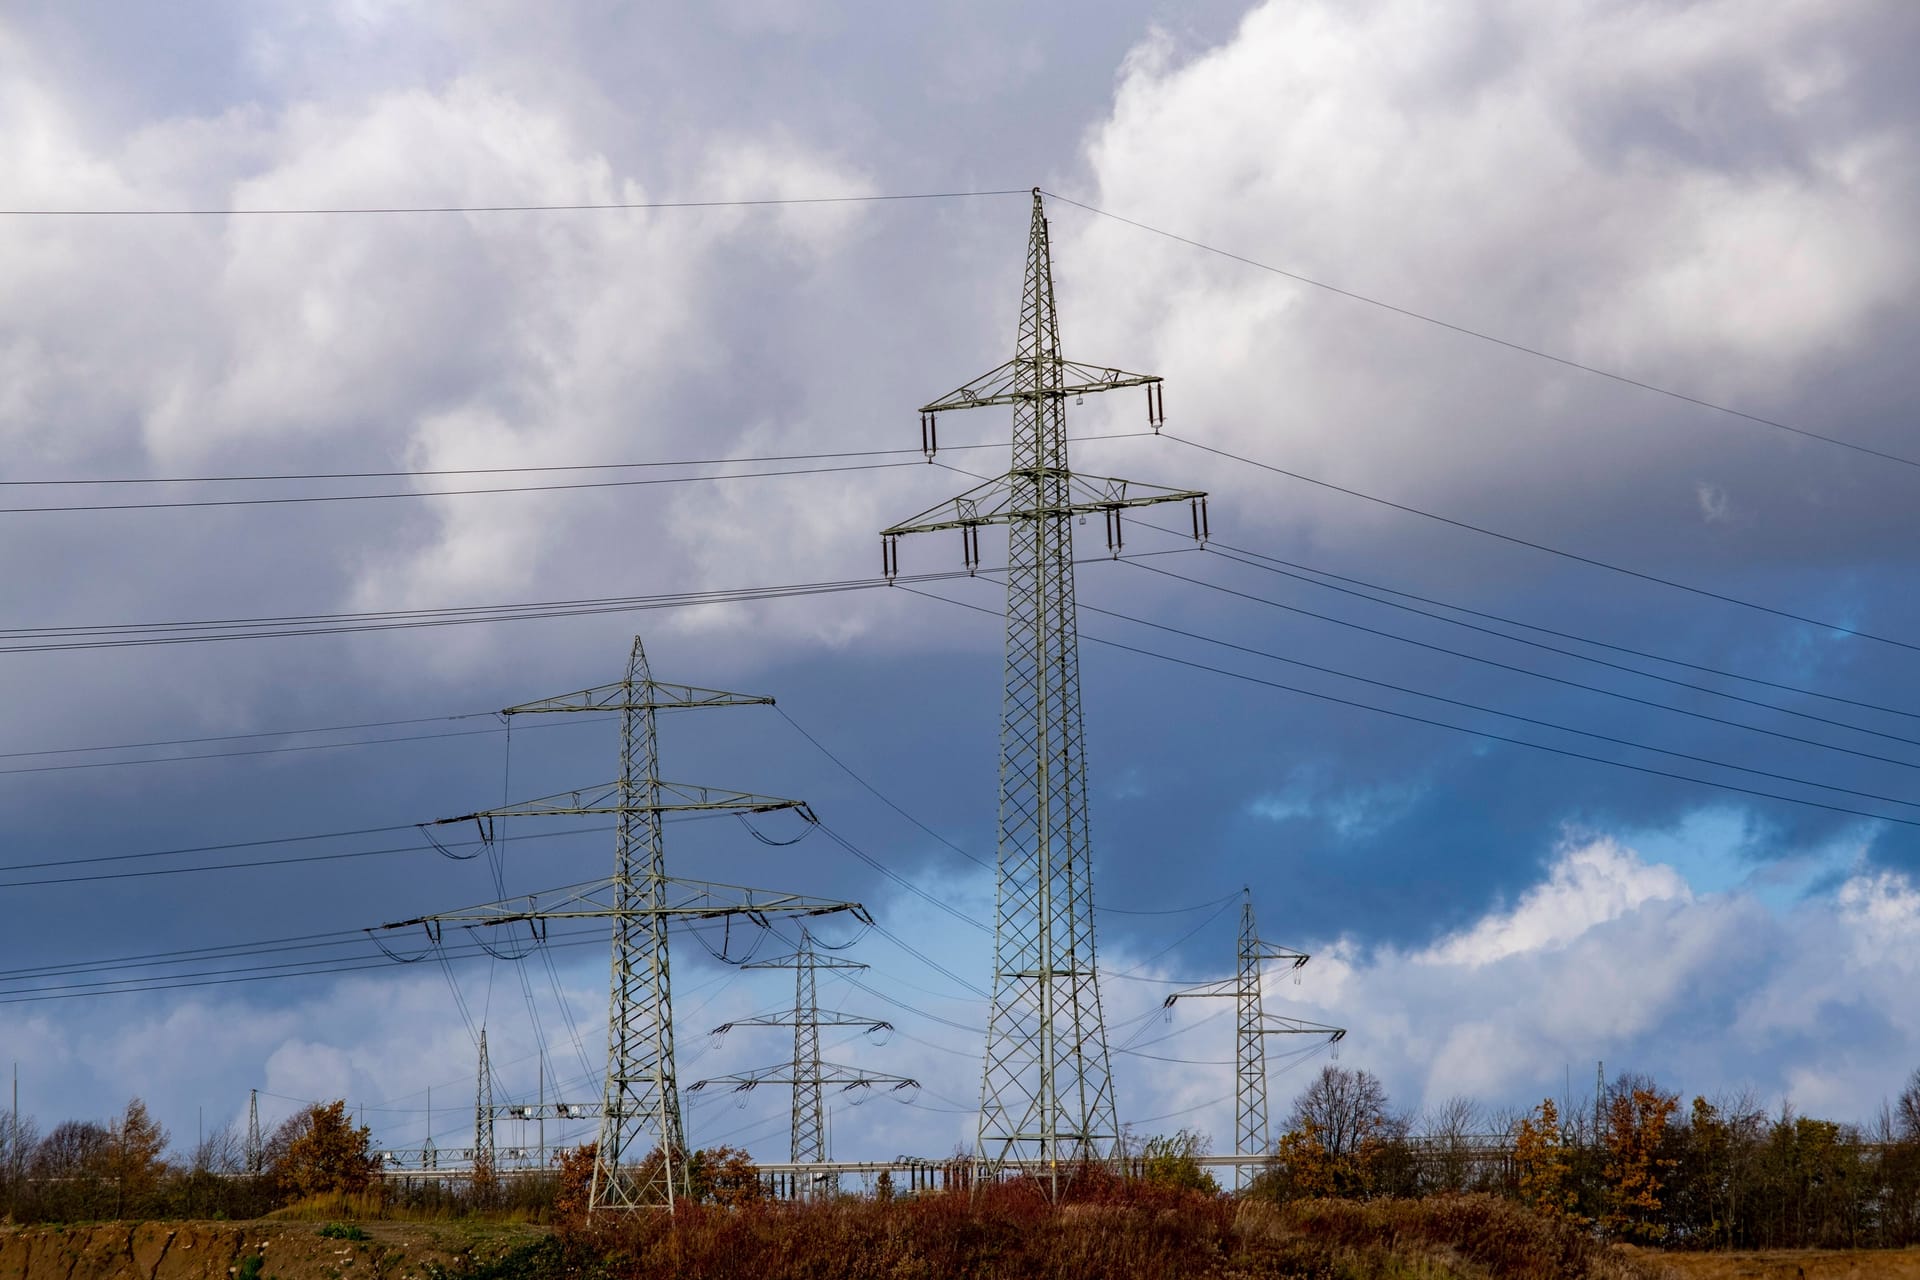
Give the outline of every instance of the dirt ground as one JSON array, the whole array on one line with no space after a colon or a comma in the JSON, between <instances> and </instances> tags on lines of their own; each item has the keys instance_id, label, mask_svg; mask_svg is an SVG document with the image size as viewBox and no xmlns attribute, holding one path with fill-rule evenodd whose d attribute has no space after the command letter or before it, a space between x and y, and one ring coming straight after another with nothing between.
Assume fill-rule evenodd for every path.
<instances>
[{"instance_id":1,"label":"dirt ground","mask_svg":"<svg viewBox=\"0 0 1920 1280\"><path fill-rule=\"evenodd\" d=\"M360 1241L322 1237L319 1223L286 1221L227 1222L118 1223L0 1228L0 1280L237 1280L247 1258L263 1259L254 1271L260 1280L430 1280L429 1264L450 1268L464 1259L491 1259L545 1233L544 1228L503 1224L374 1222L357 1224L370 1238Z\"/></svg>"},{"instance_id":2,"label":"dirt ground","mask_svg":"<svg viewBox=\"0 0 1920 1280\"><path fill-rule=\"evenodd\" d=\"M1920 1249L1898 1250L1776 1251L1761 1253L1660 1253L1652 1254L1679 1280L1920 1280Z\"/></svg>"}]
</instances>

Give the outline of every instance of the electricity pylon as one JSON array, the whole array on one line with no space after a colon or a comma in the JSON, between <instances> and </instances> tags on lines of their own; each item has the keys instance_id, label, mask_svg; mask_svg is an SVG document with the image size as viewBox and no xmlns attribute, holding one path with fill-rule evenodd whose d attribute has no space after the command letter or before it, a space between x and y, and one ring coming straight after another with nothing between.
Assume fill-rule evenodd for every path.
<instances>
[{"instance_id":1,"label":"electricity pylon","mask_svg":"<svg viewBox=\"0 0 1920 1280\"><path fill-rule=\"evenodd\" d=\"M488 1052L486 1029L482 1025L478 1039L478 1070L475 1115L475 1142L472 1162L475 1168L494 1169L496 1152L495 1135L495 1110L493 1102L492 1079Z\"/></svg>"},{"instance_id":2,"label":"electricity pylon","mask_svg":"<svg viewBox=\"0 0 1920 1280\"><path fill-rule=\"evenodd\" d=\"M250 1092L245 1156L248 1173L257 1176L262 1172L263 1160L263 1147L257 1100L258 1090L253 1088Z\"/></svg>"},{"instance_id":3,"label":"electricity pylon","mask_svg":"<svg viewBox=\"0 0 1920 1280\"><path fill-rule=\"evenodd\" d=\"M1147 389L1149 423L1157 429L1163 418L1160 377L1065 360L1060 352L1047 221L1037 188L1033 194L1024 290L1015 358L921 409L922 445L930 461L937 447L937 415L946 410L1008 404L1013 408L1012 457L1008 472L882 533L884 567L889 579L898 572L898 540L909 533L958 529L968 569L979 565L979 527L1005 524L1009 529L1004 690L1001 717L994 990L986 1045L977 1154L987 1177L1014 1158L1044 1162L1051 1190L1058 1192L1060 1165L1103 1157L1117 1142L1116 1104L1097 979L1071 526L1074 516L1103 514L1108 549L1117 557L1123 545L1122 511L1157 503L1188 502L1196 539L1205 539L1205 494L1074 473L1069 466L1064 414L1067 398L1136 385Z\"/></svg>"},{"instance_id":4,"label":"electricity pylon","mask_svg":"<svg viewBox=\"0 0 1920 1280\"><path fill-rule=\"evenodd\" d=\"M502 714L620 712L622 725L620 778L609 784L441 820L437 824L477 822L486 836L493 819L526 816L609 814L617 818L616 867L613 877L548 891L559 899L542 902L538 894L382 925L382 931L421 925L436 945L447 923L476 930L526 924L534 946L543 942L548 921L574 919L612 920L608 1067L598 1146L589 1199L589 1211L666 1207L690 1195L683 1120L675 1069L668 940L669 922L744 916L764 926L769 915L808 916L848 911L867 921L861 905L667 876L662 820L670 813L745 814L792 811L809 823L818 821L803 801L663 781L658 774L657 711L774 704L772 698L660 682L651 677L640 637L634 637L625 680L507 708Z\"/></svg>"},{"instance_id":5,"label":"electricity pylon","mask_svg":"<svg viewBox=\"0 0 1920 1280\"><path fill-rule=\"evenodd\" d=\"M790 1026L794 1029L793 1058L784 1075L778 1066L699 1081L691 1087L697 1091L713 1084L732 1084L736 1090L751 1089L763 1084L790 1084L793 1090L790 1154L792 1163L823 1163L830 1158L825 1119L824 1088L831 1083L846 1091L888 1084L894 1092L919 1088L917 1080L822 1061L819 1039L821 1027L860 1027L870 1032L891 1031L891 1023L861 1015L820 1009L817 994L817 969L866 970L868 965L838 957L818 955L810 933L803 928L798 948L793 954L745 963L741 968L794 969L796 976L795 999L791 1014L771 1014L736 1020L714 1028L713 1034L719 1037L740 1026Z\"/></svg>"},{"instance_id":6,"label":"electricity pylon","mask_svg":"<svg viewBox=\"0 0 1920 1280\"><path fill-rule=\"evenodd\" d=\"M1180 999L1230 997L1238 1001L1238 1027L1236 1065L1236 1155L1264 1159L1270 1146L1265 1041L1271 1035L1326 1035L1333 1044L1345 1037L1346 1030L1293 1018L1264 1014L1262 995L1263 966L1265 961L1280 961L1296 971L1310 961L1307 954L1260 940L1257 934L1250 890L1244 890L1238 949L1238 976L1170 994L1163 1003L1169 1010ZM1236 1190L1249 1180L1249 1164L1236 1165Z\"/></svg>"}]
</instances>

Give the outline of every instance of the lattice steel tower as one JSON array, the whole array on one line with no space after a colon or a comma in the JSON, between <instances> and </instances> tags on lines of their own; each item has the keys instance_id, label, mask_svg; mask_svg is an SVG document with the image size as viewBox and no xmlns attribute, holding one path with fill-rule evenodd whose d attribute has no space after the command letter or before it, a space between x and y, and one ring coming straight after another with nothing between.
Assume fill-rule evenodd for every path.
<instances>
[{"instance_id":1,"label":"lattice steel tower","mask_svg":"<svg viewBox=\"0 0 1920 1280\"><path fill-rule=\"evenodd\" d=\"M659 682L650 675L641 639L634 637L625 680L508 708L502 714L619 712L621 719L621 774L614 783L451 818L430 825L476 822L491 840L491 822L503 817L605 814L617 817L616 870L611 878L553 890L545 904L534 895L382 925L382 931L422 925L436 944L446 923L474 929L526 924L534 946L544 942L547 921L610 918L612 938L608 1062L597 1155L589 1201L590 1210L671 1207L689 1193L684 1124L675 1069L668 940L668 923L740 915L759 921L773 915L806 916L848 911L867 919L860 905L667 876L662 819L671 813L750 814L791 810L810 823L816 820L805 802L661 780L658 772L657 711L774 704L772 698Z\"/></svg>"},{"instance_id":2,"label":"lattice steel tower","mask_svg":"<svg viewBox=\"0 0 1920 1280\"><path fill-rule=\"evenodd\" d=\"M478 1068L475 1113L475 1138L472 1162L476 1169L483 1167L491 1171L496 1167L495 1117L496 1109L493 1100L493 1081L488 1049L486 1027L480 1027L478 1042Z\"/></svg>"},{"instance_id":3,"label":"lattice steel tower","mask_svg":"<svg viewBox=\"0 0 1920 1280\"><path fill-rule=\"evenodd\" d=\"M870 1032L891 1031L891 1024L883 1020L820 1008L817 992L817 971L821 968L858 971L870 966L839 957L819 955L810 933L803 928L798 949L789 955L743 963L742 968L795 970L795 1001L790 1014L771 1014L736 1020L713 1029L716 1037L742 1026L792 1026L794 1034L792 1063L785 1068L771 1067L695 1082L694 1091L715 1084L730 1084L740 1091L766 1084L789 1084L792 1089L790 1161L794 1163L823 1163L830 1158L824 1101L824 1089L830 1085L845 1091L886 1085L896 1092L920 1087L916 1080L823 1061L820 1048L821 1027L860 1027Z\"/></svg>"},{"instance_id":4,"label":"lattice steel tower","mask_svg":"<svg viewBox=\"0 0 1920 1280\"><path fill-rule=\"evenodd\" d=\"M1264 961L1279 961L1296 970L1308 963L1310 956L1281 945L1261 941L1257 932L1250 890L1245 891L1238 939L1238 976L1167 995L1164 1004L1168 1009L1181 999L1227 997L1236 999L1238 1006L1236 1070L1236 1154L1252 1160L1236 1167L1236 1186L1245 1186L1250 1169L1267 1156L1270 1138L1267 1098L1266 1037L1273 1035L1324 1035L1335 1044L1346 1035L1345 1029L1264 1013L1262 990Z\"/></svg>"},{"instance_id":5,"label":"lattice steel tower","mask_svg":"<svg viewBox=\"0 0 1920 1280\"><path fill-rule=\"evenodd\" d=\"M1015 358L921 409L922 444L930 461L937 447L937 414L946 410L1006 404L1013 408L1012 466L1005 474L882 533L887 576L898 573L898 538L911 533L957 528L968 568L979 565L978 528L992 523L1009 527L1004 691L1001 724L994 991L986 1046L978 1154L989 1176L1010 1158L1041 1162L1056 1191L1061 1165L1107 1155L1119 1137L1112 1077L1097 980L1084 744L1077 648L1072 522L1075 515L1103 514L1108 550L1118 556L1122 545L1121 513L1128 508L1178 501L1190 503L1195 538L1206 536L1204 495L1072 472L1063 416L1068 398L1125 387L1146 387L1149 423L1157 430L1163 418L1160 377L1068 361L1061 355L1046 214L1035 188Z\"/></svg>"}]
</instances>

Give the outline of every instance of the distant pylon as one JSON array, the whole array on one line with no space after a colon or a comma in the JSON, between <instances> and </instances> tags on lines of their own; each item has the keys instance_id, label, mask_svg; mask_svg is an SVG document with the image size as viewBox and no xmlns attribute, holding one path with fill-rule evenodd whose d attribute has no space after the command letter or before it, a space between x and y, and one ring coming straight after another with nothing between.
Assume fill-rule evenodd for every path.
<instances>
[{"instance_id":1,"label":"distant pylon","mask_svg":"<svg viewBox=\"0 0 1920 1280\"><path fill-rule=\"evenodd\" d=\"M824 1086L831 1084L845 1090L868 1089L878 1084L889 1085L894 1092L920 1087L916 1080L822 1061L818 1036L821 1027L863 1027L870 1032L891 1031L891 1023L856 1014L820 1010L817 994L817 969L865 970L867 965L838 957L818 955L811 934L803 926L798 949L789 955L744 963L741 968L794 969L797 976L793 1012L740 1019L714 1028L716 1037L740 1026L793 1026L794 1034L793 1058L784 1075L778 1066L699 1081L691 1087L696 1091L712 1084L731 1084L742 1091L764 1084L790 1084L793 1091L789 1161L796 1163L823 1163L830 1158L824 1103Z\"/></svg>"},{"instance_id":2,"label":"distant pylon","mask_svg":"<svg viewBox=\"0 0 1920 1280\"><path fill-rule=\"evenodd\" d=\"M616 871L611 878L553 890L545 903L534 895L386 924L374 933L421 925L436 945L447 923L471 929L526 925L532 946L542 945L549 920L603 918L613 921L608 1067L596 1160L589 1196L590 1211L672 1207L691 1193L683 1121L675 1069L668 940L669 922L742 916L761 923L773 915L804 916L849 911L866 920L861 905L667 876L661 820L669 813L748 814L791 810L810 823L817 821L804 802L661 780L658 770L657 710L772 705L774 699L660 682L651 677L640 637L634 637L625 680L508 708L503 713L621 713L621 776L613 783L442 820L432 825L474 822L489 841L492 821L504 817L605 814L617 817Z\"/></svg>"},{"instance_id":3,"label":"distant pylon","mask_svg":"<svg viewBox=\"0 0 1920 1280\"><path fill-rule=\"evenodd\" d=\"M1270 1147L1265 1040L1270 1035L1325 1035L1335 1044L1346 1035L1345 1029L1264 1013L1262 992L1263 962L1280 961L1297 970L1309 962L1309 955L1258 938L1250 889L1245 889L1239 936L1237 977L1173 993L1163 1002L1168 1009L1183 998L1234 997L1239 1005L1236 1064L1236 1155L1264 1161ZM1251 1164L1236 1165L1236 1187L1244 1187L1250 1178Z\"/></svg>"},{"instance_id":4,"label":"distant pylon","mask_svg":"<svg viewBox=\"0 0 1920 1280\"><path fill-rule=\"evenodd\" d=\"M263 1162L263 1147L258 1107L258 1089L250 1090L245 1156L248 1173L257 1176L262 1172Z\"/></svg>"},{"instance_id":5,"label":"distant pylon","mask_svg":"<svg viewBox=\"0 0 1920 1280\"><path fill-rule=\"evenodd\" d=\"M478 1069L475 1116L475 1140L473 1163L476 1168L484 1167L490 1170L495 1167L495 1113L486 1030L484 1026L480 1029L478 1040Z\"/></svg>"},{"instance_id":6,"label":"distant pylon","mask_svg":"<svg viewBox=\"0 0 1920 1280\"><path fill-rule=\"evenodd\" d=\"M884 572L898 573L898 540L908 533L958 529L968 569L979 565L979 528L993 523L1009 526L1004 694L1001 713L995 973L985 1057L977 1154L988 1177L1011 1158L1041 1161L1056 1194L1062 1165L1108 1155L1119 1137L1111 1069L1097 980L1090 845L1074 590L1073 518L1101 513L1109 552L1121 554L1125 509L1167 502L1188 502L1196 539L1206 536L1205 495L1074 473L1069 465L1063 412L1068 398L1125 387L1146 387L1149 423L1157 430L1163 419L1160 377L1068 361L1060 353L1047 218L1035 188L1016 355L1011 360L921 409L922 446L930 461L937 449L937 415L942 411L991 405L1013 406L1012 466L1005 474L882 533Z\"/></svg>"}]
</instances>

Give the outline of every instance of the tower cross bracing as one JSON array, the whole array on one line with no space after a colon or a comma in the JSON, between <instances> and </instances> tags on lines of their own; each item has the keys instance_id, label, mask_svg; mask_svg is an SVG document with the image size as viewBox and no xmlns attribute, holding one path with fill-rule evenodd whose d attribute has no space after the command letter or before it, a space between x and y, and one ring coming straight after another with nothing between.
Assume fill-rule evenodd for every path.
<instances>
[{"instance_id":1,"label":"tower cross bracing","mask_svg":"<svg viewBox=\"0 0 1920 1280\"><path fill-rule=\"evenodd\" d=\"M1075 473L1069 464L1064 418L1067 398L1127 387L1145 387L1150 425L1163 421L1161 378L1067 360L1061 353L1047 218L1038 189L1034 190L1016 352L1011 360L921 409L922 445L930 460L937 448L937 415L950 410L1007 404L1013 411L1011 467L1006 473L882 533L885 571L898 573L898 540L907 534L958 529L969 569L979 564L979 529L986 524L1007 526L1006 629L1000 747L994 981L985 1052L977 1156L990 1177L1009 1159L1039 1160L1056 1192L1064 1166L1111 1155L1120 1134L1098 981L1093 916L1092 870L1075 604L1073 517L1099 513L1104 519L1108 549L1120 554L1123 511L1171 501L1190 504L1195 538L1205 538L1205 494Z\"/></svg>"}]
</instances>

